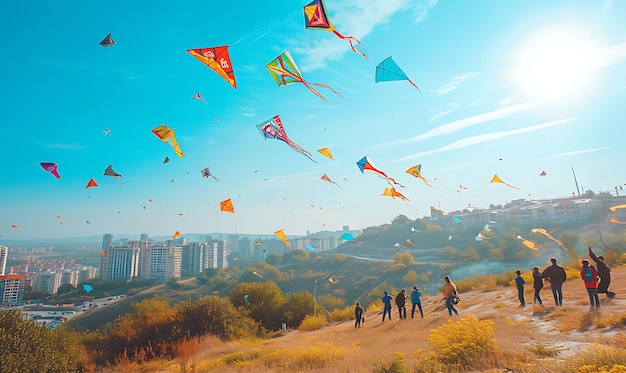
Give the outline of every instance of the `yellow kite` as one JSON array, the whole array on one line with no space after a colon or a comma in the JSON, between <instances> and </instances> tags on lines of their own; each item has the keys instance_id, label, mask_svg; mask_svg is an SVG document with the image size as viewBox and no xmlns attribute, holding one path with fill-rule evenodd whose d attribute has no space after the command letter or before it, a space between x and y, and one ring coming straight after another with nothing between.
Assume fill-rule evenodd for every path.
<instances>
[{"instance_id":1,"label":"yellow kite","mask_svg":"<svg viewBox=\"0 0 626 373\"><path fill-rule=\"evenodd\" d=\"M535 243L520 236L517 236L518 239L522 241L522 244L528 248L533 250L537 250L538 248L536 244Z\"/></svg>"},{"instance_id":2,"label":"yellow kite","mask_svg":"<svg viewBox=\"0 0 626 373\"><path fill-rule=\"evenodd\" d=\"M557 243L560 247L566 251L568 251L566 247L558 240L548 233L545 229L541 228L535 228L530 230L533 233L540 234Z\"/></svg>"},{"instance_id":3,"label":"yellow kite","mask_svg":"<svg viewBox=\"0 0 626 373\"><path fill-rule=\"evenodd\" d=\"M609 209L613 212L614 212L619 209L623 209L626 208L626 204L619 204L621 205L617 205L609 207Z\"/></svg>"},{"instance_id":4,"label":"yellow kite","mask_svg":"<svg viewBox=\"0 0 626 373\"><path fill-rule=\"evenodd\" d=\"M283 229L279 230L274 232L274 233L278 238L282 240L285 245L285 246L289 247L291 246L287 239Z\"/></svg>"},{"instance_id":5,"label":"yellow kite","mask_svg":"<svg viewBox=\"0 0 626 373\"><path fill-rule=\"evenodd\" d=\"M330 150L328 149L330 148L322 148L317 150L318 152L327 157L334 160L334 159Z\"/></svg>"},{"instance_id":6,"label":"yellow kite","mask_svg":"<svg viewBox=\"0 0 626 373\"><path fill-rule=\"evenodd\" d=\"M496 174L495 174L491 180L490 183L501 183L508 186L518 190L522 190L521 189L517 187L512 185L505 182Z\"/></svg>"},{"instance_id":7,"label":"yellow kite","mask_svg":"<svg viewBox=\"0 0 626 373\"><path fill-rule=\"evenodd\" d=\"M421 164L418 164L406 170L405 172L417 178L422 179L425 184L432 187L432 186L428 180L421 175Z\"/></svg>"},{"instance_id":8,"label":"yellow kite","mask_svg":"<svg viewBox=\"0 0 626 373\"><path fill-rule=\"evenodd\" d=\"M153 129L152 132L154 134L161 140L171 146L179 157L184 157L185 155L179 146L174 134L174 129L167 128L167 125L163 124Z\"/></svg>"}]
</instances>

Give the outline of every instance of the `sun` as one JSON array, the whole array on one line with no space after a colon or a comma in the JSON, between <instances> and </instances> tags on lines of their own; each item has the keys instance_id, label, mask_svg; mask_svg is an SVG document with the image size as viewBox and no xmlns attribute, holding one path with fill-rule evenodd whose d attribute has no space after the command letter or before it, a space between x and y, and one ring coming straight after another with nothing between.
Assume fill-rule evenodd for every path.
<instances>
[{"instance_id":1,"label":"sun","mask_svg":"<svg viewBox=\"0 0 626 373\"><path fill-rule=\"evenodd\" d=\"M540 30L524 41L514 55L513 67L510 78L522 94L537 98L560 98L578 93L590 83L595 71L598 67L600 54L597 45L583 29L570 26L563 26Z\"/></svg>"}]
</instances>

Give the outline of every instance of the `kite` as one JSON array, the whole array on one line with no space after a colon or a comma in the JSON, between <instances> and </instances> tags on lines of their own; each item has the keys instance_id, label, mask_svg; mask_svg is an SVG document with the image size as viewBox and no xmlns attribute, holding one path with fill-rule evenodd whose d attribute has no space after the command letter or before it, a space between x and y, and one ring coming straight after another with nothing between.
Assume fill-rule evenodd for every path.
<instances>
[{"instance_id":1,"label":"kite","mask_svg":"<svg viewBox=\"0 0 626 373\"><path fill-rule=\"evenodd\" d=\"M215 180L219 182L219 179L213 175L210 171L208 167L203 169L199 172L201 172L203 177L207 178L211 177L215 179Z\"/></svg>"},{"instance_id":2,"label":"kite","mask_svg":"<svg viewBox=\"0 0 626 373\"><path fill-rule=\"evenodd\" d=\"M351 233L345 232L347 233L343 233L339 238L339 240L351 241L355 241L354 237Z\"/></svg>"},{"instance_id":3,"label":"kite","mask_svg":"<svg viewBox=\"0 0 626 373\"><path fill-rule=\"evenodd\" d=\"M414 232L422 232L422 231L413 227L411 227L411 231Z\"/></svg>"},{"instance_id":4,"label":"kite","mask_svg":"<svg viewBox=\"0 0 626 373\"><path fill-rule=\"evenodd\" d=\"M249 304L249 296L247 293L244 297L244 303L247 307Z\"/></svg>"},{"instance_id":5,"label":"kite","mask_svg":"<svg viewBox=\"0 0 626 373\"><path fill-rule=\"evenodd\" d=\"M557 243L563 250L568 251L566 247L558 240L548 233L545 229L541 228L533 228L535 229L531 229L531 232L536 234L540 234Z\"/></svg>"},{"instance_id":6,"label":"kite","mask_svg":"<svg viewBox=\"0 0 626 373\"><path fill-rule=\"evenodd\" d=\"M104 47L106 47L111 46L115 44L114 40L112 38L111 34L109 33L99 44Z\"/></svg>"},{"instance_id":7,"label":"kite","mask_svg":"<svg viewBox=\"0 0 626 373\"><path fill-rule=\"evenodd\" d=\"M85 188L94 187L98 186L98 185L92 177L87 184Z\"/></svg>"},{"instance_id":8,"label":"kite","mask_svg":"<svg viewBox=\"0 0 626 373\"><path fill-rule=\"evenodd\" d=\"M87 220L86 222L87 224L91 224L91 222Z\"/></svg>"},{"instance_id":9,"label":"kite","mask_svg":"<svg viewBox=\"0 0 626 373\"><path fill-rule=\"evenodd\" d=\"M163 162L164 164L169 162L170 160L168 156L166 156Z\"/></svg>"},{"instance_id":10,"label":"kite","mask_svg":"<svg viewBox=\"0 0 626 373\"><path fill-rule=\"evenodd\" d=\"M174 150L179 157L184 157L185 155L179 146L174 134L174 130L167 127L168 126L164 124L152 129L152 133L164 142L170 145Z\"/></svg>"},{"instance_id":11,"label":"kite","mask_svg":"<svg viewBox=\"0 0 626 373\"><path fill-rule=\"evenodd\" d=\"M82 286L84 290L88 293L92 291L93 291L93 287L91 285L87 284L83 284Z\"/></svg>"},{"instance_id":12,"label":"kite","mask_svg":"<svg viewBox=\"0 0 626 373\"><path fill-rule=\"evenodd\" d=\"M204 103L204 104L208 104L207 103L202 97L199 92L195 94L192 98L193 99L191 100L196 99Z\"/></svg>"},{"instance_id":13,"label":"kite","mask_svg":"<svg viewBox=\"0 0 626 373\"><path fill-rule=\"evenodd\" d=\"M334 280L332 276L328 279L329 282L335 284L339 283L339 281L338 280Z\"/></svg>"},{"instance_id":14,"label":"kite","mask_svg":"<svg viewBox=\"0 0 626 373\"><path fill-rule=\"evenodd\" d=\"M626 208L626 204L619 204L621 205L617 205L609 207L610 211L614 212L619 209L623 209Z\"/></svg>"},{"instance_id":15,"label":"kite","mask_svg":"<svg viewBox=\"0 0 626 373\"><path fill-rule=\"evenodd\" d=\"M495 174L491 180L490 183L501 183L515 189L520 190L522 189L512 185L505 182L496 174Z\"/></svg>"},{"instance_id":16,"label":"kite","mask_svg":"<svg viewBox=\"0 0 626 373\"><path fill-rule=\"evenodd\" d=\"M213 70L220 76L236 89L236 83L234 73L228 52L228 46L219 46L219 47L192 49L187 50L187 52Z\"/></svg>"},{"instance_id":17,"label":"kite","mask_svg":"<svg viewBox=\"0 0 626 373\"><path fill-rule=\"evenodd\" d=\"M612 217L611 217L609 221L611 223L622 225L626 225L626 222L617 220L616 218Z\"/></svg>"},{"instance_id":18,"label":"kite","mask_svg":"<svg viewBox=\"0 0 626 373\"><path fill-rule=\"evenodd\" d=\"M389 196L393 198L398 198L405 202L405 203L409 201L409 199L402 194L396 191L395 188L391 187L392 188L385 188L385 189L381 195L385 196Z\"/></svg>"},{"instance_id":19,"label":"kite","mask_svg":"<svg viewBox=\"0 0 626 373\"><path fill-rule=\"evenodd\" d=\"M431 205L430 208L431 216L433 215L433 211L438 213L442 215L442 216L447 214L442 210L435 207Z\"/></svg>"},{"instance_id":20,"label":"kite","mask_svg":"<svg viewBox=\"0 0 626 373\"><path fill-rule=\"evenodd\" d=\"M537 245L533 242L529 240L527 240L522 237L518 235L517 238L522 241L522 244L528 248L533 250L537 250L538 249Z\"/></svg>"},{"instance_id":21,"label":"kite","mask_svg":"<svg viewBox=\"0 0 626 373\"><path fill-rule=\"evenodd\" d=\"M117 181L118 177L123 177L123 176L112 169L112 165L110 165L105 169L104 174L106 176L114 176Z\"/></svg>"},{"instance_id":22,"label":"kite","mask_svg":"<svg viewBox=\"0 0 626 373\"><path fill-rule=\"evenodd\" d=\"M334 159L331 152L330 152L329 148L322 148L317 150L318 152L327 157L334 160Z\"/></svg>"},{"instance_id":23,"label":"kite","mask_svg":"<svg viewBox=\"0 0 626 373\"><path fill-rule=\"evenodd\" d=\"M475 240L478 241L482 241L486 239L488 240L492 238L485 236L481 233L479 232L480 233L476 236Z\"/></svg>"},{"instance_id":24,"label":"kite","mask_svg":"<svg viewBox=\"0 0 626 373\"><path fill-rule=\"evenodd\" d=\"M235 213L235 211L231 199L227 199L221 202L220 203L220 209L222 212L226 212Z\"/></svg>"},{"instance_id":25,"label":"kite","mask_svg":"<svg viewBox=\"0 0 626 373\"><path fill-rule=\"evenodd\" d=\"M272 117L257 125L256 126L266 141L269 137L269 139L273 139L282 141L289 145L293 150L297 152L302 154L314 162L316 162L312 157L310 153L304 149L299 145L289 139L286 133L279 115L275 115L277 116Z\"/></svg>"},{"instance_id":26,"label":"kite","mask_svg":"<svg viewBox=\"0 0 626 373\"><path fill-rule=\"evenodd\" d=\"M173 237L174 239L178 239L181 235L181 233L177 230L173 235Z\"/></svg>"},{"instance_id":27,"label":"kite","mask_svg":"<svg viewBox=\"0 0 626 373\"><path fill-rule=\"evenodd\" d=\"M425 184L432 187L432 186L428 180L421 175L421 164L418 164L406 170L405 172L417 178L422 179Z\"/></svg>"},{"instance_id":28,"label":"kite","mask_svg":"<svg viewBox=\"0 0 626 373\"><path fill-rule=\"evenodd\" d=\"M352 50L356 53L366 58L368 58L366 54L356 49L354 43L356 42L362 49L363 47L362 43L354 36L345 36L339 33L335 28L328 18L326 8L323 0L314 0L304 6L305 25L307 29L323 30L334 33L339 38L348 41Z\"/></svg>"},{"instance_id":29,"label":"kite","mask_svg":"<svg viewBox=\"0 0 626 373\"><path fill-rule=\"evenodd\" d=\"M19 226L14 224L13 225L12 223L11 228L19 228Z\"/></svg>"},{"instance_id":30,"label":"kite","mask_svg":"<svg viewBox=\"0 0 626 373\"><path fill-rule=\"evenodd\" d=\"M340 185L336 183L337 182L331 180L327 174L323 174L321 177L321 179L327 181L336 185L339 187L340 187Z\"/></svg>"},{"instance_id":31,"label":"kite","mask_svg":"<svg viewBox=\"0 0 626 373\"><path fill-rule=\"evenodd\" d=\"M100 256L105 256L105 252L101 250L99 253Z\"/></svg>"},{"instance_id":32,"label":"kite","mask_svg":"<svg viewBox=\"0 0 626 373\"><path fill-rule=\"evenodd\" d=\"M314 88L311 86L316 86L329 89L329 90L343 98L343 95L336 91L331 87L325 84L313 83L305 81L295 62L288 51L284 51L272 61L266 65L266 67L270 74L277 84L279 86L285 86L294 83L302 83L313 93L327 102L338 103L338 102L328 100Z\"/></svg>"},{"instance_id":33,"label":"kite","mask_svg":"<svg viewBox=\"0 0 626 373\"><path fill-rule=\"evenodd\" d=\"M357 165L363 174L368 173L373 173L377 175L382 178L386 179L392 186L394 184L404 188L404 186L397 182L392 178L388 176L382 171L376 168L369 159L367 155L360 159L357 163Z\"/></svg>"},{"instance_id":34,"label":"kite","mask_svg":"<svg viewBox=\"0 0 626 373\"><path fill-rule=\"evenodd\" d=\"M392 57L388 57L376 66L376 71L375 82L378 83L379 82L401 80L406 80L412 85L421 93L421 91L417 85L412 81L408 77L402 70L395 62Z\"/></svg>"},{"instance_id":35,"label":"kite","mask_svg":"<svg viewBox=\"0 0 626 373\"><path fill-rule=\"evenodd\" d=\"M262 278L264 277L262 276L258 273L255 271L254 270L253 275L259 276L257 277Z\"/></svg>"},{"instance_id":36,"label":"kite","mask_svg":"<svg viewBox=\"0 0 626 373\"><path fill-rule=\"evenodd\" d=\"M400 243L397 243L393 246L399 249L404 250L405 248L404 246L399 244Z\"/></svg>"},{"instance_id":37,"label":"kite","mask_svg":"<svg viewBox=\"0 0 626 373\"><path fill-rule=\"evenodd\" d=\"M264 244L257 240L256 242L255 240L255 245L258 246L263 247L261 248L265 248Z\"/></svg>"},{"instance_id":38,"label":"kite","mask_svg":"<svg viewBox=\"0 0 626 373\"><path fill-rule=\"evenodd\" d=\"M309 252L315 252L315 251L314 247L310 245L306 245L305 250Z\"/></svg>"},{"instance_id":39,"label":"kite","mask_svg":"<svg viewBox=\"0 0 626 373\"><path fill-rule=\"evenodd\" d=\"M104 128L106 129L102 132L106 135L109 134L111 131L109 128Z\"/></svg>"},{"instance_id":40,"label":"kite","mask_svg":"<svg viewBox=\"0 0 626 373\"><path fill-rule=\"evenodd\" d=\"M57 171L57 167L58 167L56 163L44 162L40 162L41 167L46 171L55 176L57 179L61 177L58 173Z\"/></svg>"},{"instance_id":41,"label":"kite","mask_svg":"<svg viewBox=\"0 0 626 373\"><path fill-rule=\"evenodd\" d=\"M406 241L409 245L414 246L416 245L413 243L412 242L410 239L406 239Z\"/></svg>"},{"instance_id":42,"label":"kite","mask_svg":"<svg viewBox=\"0 0 626 373\"><path fill-rule=\"evenodd\" d=\"M459 217L457 216L453 216L453 221L455 224L459 224L462 223L463 220Z\"/></svg>"},{"instance_id":43,"label":"kite","mask_svg":"<svg viewBox=\"0 0 626 373\"><path fill-rule=\"evenodd\" d=\"M548 174L544 171L542 171L539 176L545 176Z\"/></svg>"},{"instance_id":44,"label":"kite","mask_svg":"<svg viewBox=\"0 0 626 373\"><path fill-rule=\"evenodd\" d=\"M282 240L285 245L285 246L290 247L291 245L287 240L286 236L283 229L279 230L274 232L274 233L278 238Z\"/></svg>"}]
</instances>

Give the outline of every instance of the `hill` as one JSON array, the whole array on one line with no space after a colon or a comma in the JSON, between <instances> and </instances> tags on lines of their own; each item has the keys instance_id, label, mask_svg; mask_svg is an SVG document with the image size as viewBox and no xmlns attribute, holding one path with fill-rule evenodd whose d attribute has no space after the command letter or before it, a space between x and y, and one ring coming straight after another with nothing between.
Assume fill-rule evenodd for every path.
<instances>
[{"instance_id":1,"label":"hill","mask_svg":"<svg viewBox=\"0 0 626 373\"><path fill-rule=\"evenodd\" d=\"M208 339L204 341L201 350L194 359L197 364L197 372L349 372L371 372L377 366L381 371L398 372L405 370L384 370L400 353L407 359L401 365L410 371L420 364L420 359L433 352L429 337L434 329L451 327L445 322L462 320L468 317L492 321L498 354L494 355L493 372L574 372L572 366L602 362L608 359L601 348L615 348L610 358L613 365L626 362L626 338L623 333L626 316L626 298L620 293L612 300L601 294L601 307L597 310L590 310L588 297L581 280L575 277L564 284L564 306L555 307L549 287L542 289L543 307L532 303L532 287L526 286L526 300L530 304L523 308L518 307L517 293L514 287L501 287L492 291L471 291L461 294L462 300L458 307L461 316L449 317L438 295L423 297L425 318L410 319L400 320L395 309L391 321L382 322L379 310L367 311L364 326L355 330L353 321L343 322L310 332L292 331L271 340L258 342L242 341L223 343ZM613 282L611 288L618 291L626 287L626 267L613 269ZM180 372L178 362L165 362L157 372ZM601 372L591 368L580 372ZM610 372L624 372L618 369Z\"/></svg>"}]
</instances>

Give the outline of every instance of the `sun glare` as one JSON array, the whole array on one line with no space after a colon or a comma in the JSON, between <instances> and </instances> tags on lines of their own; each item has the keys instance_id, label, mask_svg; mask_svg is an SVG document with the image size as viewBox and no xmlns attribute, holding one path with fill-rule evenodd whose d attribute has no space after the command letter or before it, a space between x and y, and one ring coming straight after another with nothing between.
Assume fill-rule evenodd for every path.
<instances>
[{"instance_id":1,"label":"sun glare","mask_svg":"<svg viewBox=\"0 0 626 373\"><path fill-rule=\"evenodd\" d=\"M537 98L559 98L578 93L590 83L594 72L599 65L599 58L600 54L597 46L590 37L579 29L571 27L562 27L542 30L531 36L521 44L515 56L511 79L523 94L533 96Z\"/></svg>"}]
</instances>

